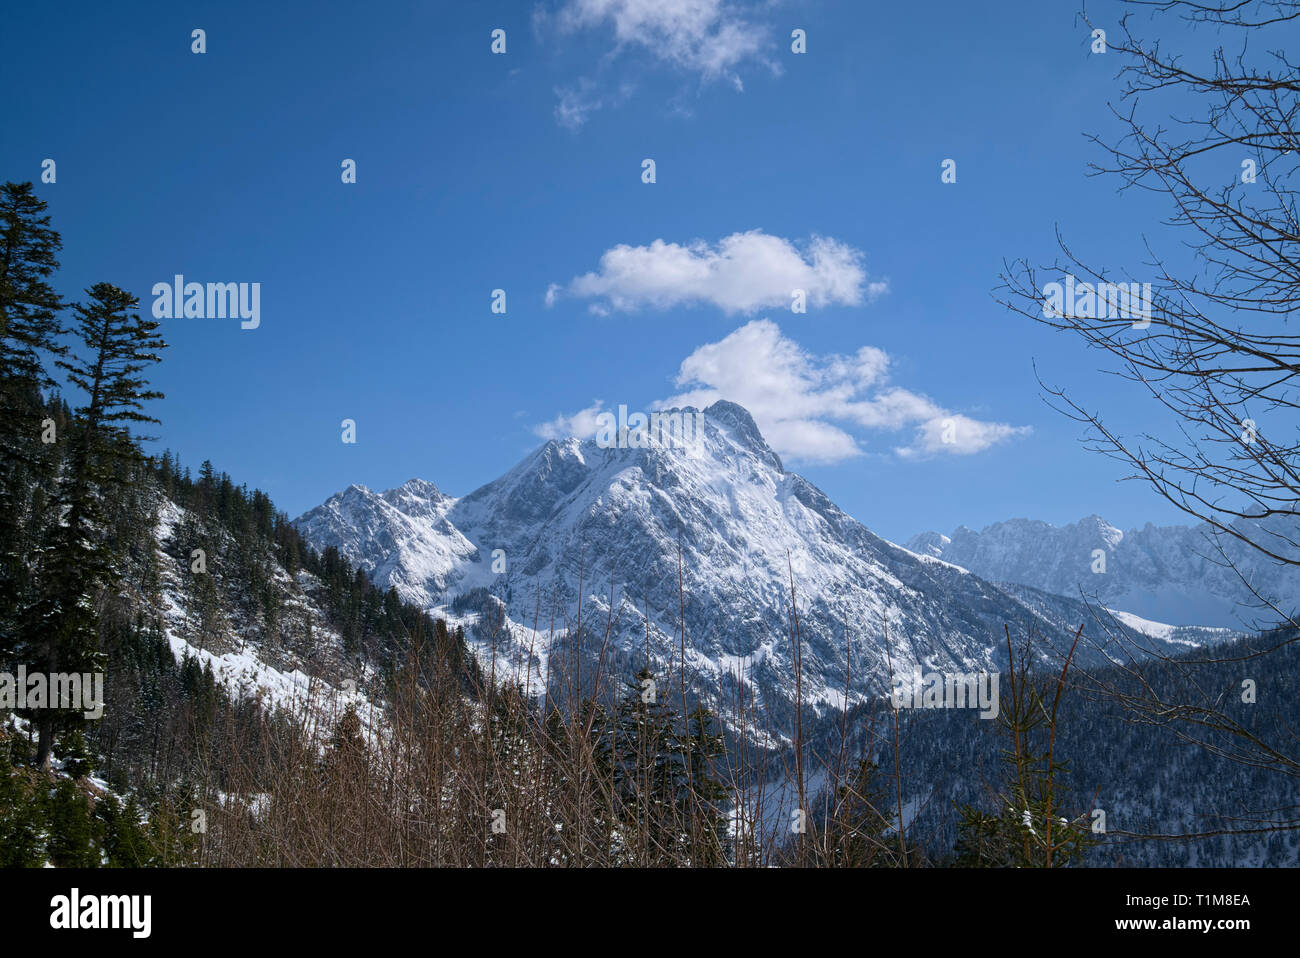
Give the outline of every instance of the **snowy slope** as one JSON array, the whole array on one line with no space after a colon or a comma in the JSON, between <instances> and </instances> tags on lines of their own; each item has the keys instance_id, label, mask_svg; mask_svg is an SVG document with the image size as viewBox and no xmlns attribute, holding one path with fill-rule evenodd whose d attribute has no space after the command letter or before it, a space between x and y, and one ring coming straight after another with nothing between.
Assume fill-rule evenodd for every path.
<instances>
[{"instance_id":1,"label":"snowy slope","mask_svg":"<svg viewBox=\"0 0 1300 958\"><path fill-rule=\"evenodd\" d=\"M249 584L222 571L230 564L223 560L235 546L229 535L208 526L198 539L192 517L170 500L159 497L156 533L161 588L158 595L145 599L155 604L168 643L177 658L192 657L212 667L215 679L236 697L255 697L267 708L281 707L299 715L309 713L330 722L349 706L355 707L364 725L371 724L371 708L361 691L369 675L344 655L342 639L329 623L314 595L322 588L320 581L303 570L295 576L270 559L266 571L282 608L272 629L249 601ZM204 624L202 592L190 567L191 545L200 540L206 548L206 575L214 581L209 622Z\"/></svg>"}]
</instances>

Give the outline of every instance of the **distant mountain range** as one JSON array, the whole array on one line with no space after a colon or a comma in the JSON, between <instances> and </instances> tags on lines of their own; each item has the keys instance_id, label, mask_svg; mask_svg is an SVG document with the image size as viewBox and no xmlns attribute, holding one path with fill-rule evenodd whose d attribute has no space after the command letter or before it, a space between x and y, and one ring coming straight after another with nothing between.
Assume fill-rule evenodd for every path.
<instances>
[{"instance_id":1,"label":"distant mountain range","mask_svg":"<svg viewBox=\"0 0 1300 958\"><path fill-rule=\"evenodd\" d=\"M589 683L599 665L618 682L648 658L659 673L678 667L684 642L689 687L726 715L739 690L760 709L777 741L791 728L796 685L791 590L796 595L803 701L814 717L885 693L892 672L992 670L1005 663L1004 625L1061 648L1080 625L1098 648L1116 636L1167 650L1224 636L1212 631L1174 633L1141 619L1097 624L1085 602L1044 589L1002 586L920 549L907 550L873 534L802 477L787 471L744 408L724 400L704 409L696 438L684 444L655 437L610 448L577 438L545 443L502 477L459 499L418 478L381 494L354 484L294 521L301 534L318 549L333 547L402 597L467 625L481 660L538 696L544 688ZM1091 648L1082 654L1099 662L1103 653Z\"/></svg>"},{"instance_id":2,"label":"distant mountain range","mask_svg":"<svg viewBox=\"0 0 1300 958\"><path fill-rule=\"evenodd\" d=\"M962 526L948 536L926 531L906 543L910 550L947 561L995 581L1020 583L1061 595L1095 597L1106 604L1161 622L1238 628L1276 625L1279 615L1262 606L1252 589L1288 615L1295 613L1300 594L1300 566L1281 565L1231 535L1214 535L1210 525L1158 527L1150 524L1124 533L1096 514L1061 528L1030 519L1014 519L993 524L978 532ZM1300 543L1300 519L1274 518L1267 523L1266 529ZM1104 571L1096 571L1098 550L1104 555Z\"/></svg>"}]
</instances>

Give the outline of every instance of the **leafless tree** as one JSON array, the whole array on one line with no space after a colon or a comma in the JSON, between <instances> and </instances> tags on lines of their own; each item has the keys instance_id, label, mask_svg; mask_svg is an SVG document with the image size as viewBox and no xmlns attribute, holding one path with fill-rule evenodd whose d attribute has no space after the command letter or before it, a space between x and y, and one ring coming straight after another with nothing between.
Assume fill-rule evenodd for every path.
<instances>
[{"instance_id":1,"label":"leafless tree","mask_svg":"<svg viewBox=\"0 0 1300 958\"><path fill-rule=\"evenodd\" d=\"M1300 565L1296 515L1300 492L1300 333L1289 321L1300 303L1300 225L1297 220L1296 179L1300 164L1300 73L1281 46L1300 35L1300 4L1291 0L1122 0L1126 12L1107 38L1107 54L1121 58L1120 97L1109 108L1120 126L1115 138L1088 137L1101 151L1090 173L1118 179L1121 191L1151 191L1167 199L1171 211L1165 222L1179 242L1162 249L1148 238L1143 268L1115 270L1075 255L1058 230L1061 259L1048 271L1022 260L1007 263L997 297L1005 306L1056 329L1070 332L1108 356L1109 371L1133 382L1169 414L1172 426L1162 434L1124 435L1082 401L1044 383L1049 402L1087 427L1092 446L1118 459L1175 506L1207 524L1226 546L1238 541L1279 563ZM1138 31L1179 28L1189 50L1173 52ZM1063 273L1073 277L1074 302L1048 301L1043 291ZM1128 300L1123 293L1139 280L1150 282L1150 297ZM1084 23L1098 28L1085 10Z\"/></svg>"},{"instance_id":2,"label":"leafless tree","mask_svg":"<svg viewBox=\"0 0 1300 958\"><path fill-rule=\"evenodd\" d=\"M1211 648L1193 656L1173 657L1143 648L1108 673L1082 675L1081 685L1119 701L1132 723L1166 729L1178 739L1244 766L1294 779L1300 769L1293 726L1274 704L1248 720L1236 703L1243 676L1256 675L1264 658L1300 638L1293 597L1266 596L1232 558L1257 552L1281 566L1300 566L1300 333L1290 322L1300 303L1300 231L1296 191L1300 160L1300 74L1283 45L1300 37L1300 2L1288 0L1121 0L1124 14L1103 42L1121 61L1119 99L1109 106L1119 128L1115 136L1089 135L1100 156L1089 172L1118 180L1120 191L1150 191L1168 202L1166 245L1146 239L1142 268L1111 268L1076 254L1057 229L1061 255L1049 270L1022 260L1006 263L997 297L1005 306L1054 329L1072 333L1106 356L1107 371L1137 385L1170 428L1128 436L1083 400L1042 382L1049 403L1087 428L1091 447L1122 462L1135 478L1212 531L1208 558L1235 571L1272 628L1228 652ZM1300 827L1294 807L1243 812L1205 834L1277 832ZM1081 17L1096 40L1103 25L1085 10ZM1198 836L1193 829L1184 834L1130 837L1185 841Z\"/></svg>"}]
</instances>

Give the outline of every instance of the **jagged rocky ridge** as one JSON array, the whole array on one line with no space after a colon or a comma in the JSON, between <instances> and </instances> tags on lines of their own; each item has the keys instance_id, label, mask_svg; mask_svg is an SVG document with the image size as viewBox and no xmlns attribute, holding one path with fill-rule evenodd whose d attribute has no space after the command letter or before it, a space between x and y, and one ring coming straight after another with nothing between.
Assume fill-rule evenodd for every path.
<instances>
[{"instance_id":1,"label":"jagged rocky ridge","mask_svg":"<svg viewBox=\"0 0 1300 958\"><path fill-rule=\"evenodd\" d=\"M948 537L932 531L920 534L907 542L908 549L953 563L994 581L1020 583L1054 593L1075 597L1086 596L1160 622L1240 628L1265 628L1277 625L1284 615L1294 616L1300 591L1300 567L1280 564L1228 534L1214 534L1210 525L1146 527L1125 532L1094 515L1060 528L1038 520L1014 519L993 524L977 532L962 525ZM1263 541L1300 542L1300 520L1280 517L1269 520L1265 527L1281 538ZM1096 549L1105 553L1105 572L1096 572ZM1262 605L1261 598L1276 607Z\"/></svg>"}]
</instances>

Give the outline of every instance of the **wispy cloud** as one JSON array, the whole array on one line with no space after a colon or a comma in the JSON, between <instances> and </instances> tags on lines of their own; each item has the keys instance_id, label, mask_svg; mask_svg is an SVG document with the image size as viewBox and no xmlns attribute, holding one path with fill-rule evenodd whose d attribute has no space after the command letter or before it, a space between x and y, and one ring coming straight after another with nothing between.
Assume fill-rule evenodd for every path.
<instances>
[{"instance_id":1,"label":"wispy cloud","mask_svg":"<svg viewBox=\"0 0 1300 958\"><path fill-rule=\"evenodd\" d=\"M557 415L553 420L533 426L533 432L541 438L557 440L572 436L586 439L594 436L599 425L597 418L603 407L603 400L595 400L592 405L571 415Z\"/></svg>"},{"instance_id":2,"label":"wispy cloud","mask_svg":"<svg viewBox=\"0 0 1300 958\"><path fill-rule=\"evenodd\" d=\"M576 130L586 122L590 114L602 108L606 102L589 80L579 81L576 86L556 89L558 100L555 110L556 119L563 126Z\"/></svg>"},{"instance_id":3,"label":"wispy cloud","mask_svg":"<svg viewBox=\"0 0 1300 958\"><path fill-rule=\"evenodd\" d=\"M632 95L633 85L627 82L612 89L599 84L589 78L583 76L571 85L557 87L555 91L558 99L555 111L557 122L570 129L577 129L583 125L593 112L622 103Z\"/></svg>"},{"instance_id":4,"label":"wispy cloud","mask_svg":"<svg viewBox=\"0 0 1300 958\"><path fill-rule=\"evenodd\" d=\"M769 44L766 27L752 22L744 16L739 5L721 0L567 0L556 15L556 22L561 31L568 32L611 27L618 50L627 47L642 48L657 59L686 70L698 73L705 80L727 78L740 85L734 70L743 62L759 58Z\"/></svg>"},{"instance_id":5,"label":"wispy cloud","mask_svg":"<svg viewBox=\"0 0 1300 958\"><path fill-rule=\"evenodd\" d=\"M552 15L539 8L535 23L540 30L552 25L559 35L608 30L615 44L606 59L606 64L628 50L639 50L649 55L656 63L697 78L703 83L724 81L743 91L741 68L748 64L762 65L774 73L780 73L779 63L767 55L772 46L769 26L751 18L741 5L731 0L565 0ZM596 110L616 101L586 76L573 85L558 87L556 117L561 124L576 129Z\"/></svg>"},{"instance_id":6,"label":"wispy cloud","mask_svg":"<svg viewBox=\"0 0 1300 958\"><path fill-rule=\"evenodd\" d=\"M646 246L617 245L602 254L598 270L575 278L566 285L552 284L547 293L548 306L565 296L594 300L591 309L599 313L647 308L660 309L699 303L714 305L728 314L751 314L763 308L790 308L795 290L803 290L809 309L835 305L858 305L888 290L885 282L868 280L861 251L831 238L815 236L801 249L790 240L756 230L729 235L714 245L699 240L685 245L658 239Z\"/></svg>"}]
</instances>

